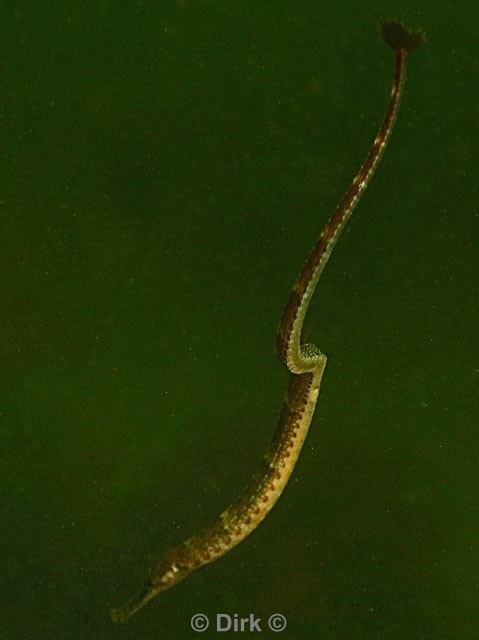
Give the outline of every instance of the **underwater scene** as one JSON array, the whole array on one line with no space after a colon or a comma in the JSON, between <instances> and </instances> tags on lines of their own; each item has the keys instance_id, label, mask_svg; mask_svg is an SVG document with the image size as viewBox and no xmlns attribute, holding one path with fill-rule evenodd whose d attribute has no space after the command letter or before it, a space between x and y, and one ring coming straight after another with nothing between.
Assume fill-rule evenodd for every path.
<instances>
[{"instance_id":1,"label":"underwater scene","mask_svg":"<svg viewBox=\"0 0 479 640\"><path fill-rule=\"evenodd\" d=\"M476 638L479 595L479 390L479 130L477 126L478 10L469 0L454 5L419 3L277 1L139 0L33 3L5 2L0 30L3 45L1 122L4 145L0 172L1 270L0 391L1 501L0 637L7 640L270 637L298 640Z\"/></svg>"}]
</instances>

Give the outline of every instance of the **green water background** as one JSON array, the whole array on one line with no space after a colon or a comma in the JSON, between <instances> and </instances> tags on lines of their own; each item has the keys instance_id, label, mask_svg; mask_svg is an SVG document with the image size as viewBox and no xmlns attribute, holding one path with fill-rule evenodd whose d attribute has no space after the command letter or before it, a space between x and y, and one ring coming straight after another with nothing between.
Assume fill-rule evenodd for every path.
<instances>
[{"instance_id":1,"label":"green water background","mask_svg":"<svg viewBox=\"0 0 479 640\"><path fill-rule=\"evenodd\" d=\"M479 245L477 87L479 44L476 3L257 1L28 2L2 5L0 212L2 243L0 266L0 488L0 639L72 638L195 638L189 620L194 613L268 616L279 611L289 619L281 638L473 639L477 637L479 509L478 297ZM279 503L257 532L221 561L201 570L121 627L110 622L107 610L138 589L148 566L158 554L210 522L245 486L270 441L287 379L274 354L275 330L294 279L325 221L362 160L381 120L391 81L394 57L374 30L380 16L396 16L427 31L428 46L411 57L404 104L387 154L328 267L307 319L306 333L329 357L317 413L294 477ZM200 637L218 637L212 628Z\"/></svg>"}]
</instances>

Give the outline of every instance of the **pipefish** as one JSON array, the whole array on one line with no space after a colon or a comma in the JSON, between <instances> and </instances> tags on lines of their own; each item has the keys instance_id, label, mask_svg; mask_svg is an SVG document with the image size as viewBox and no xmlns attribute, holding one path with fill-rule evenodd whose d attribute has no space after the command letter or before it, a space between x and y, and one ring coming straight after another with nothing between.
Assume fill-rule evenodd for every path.
<instances>
[{"instance_id":1,"label":"pipefish","mask_svg":"<svg viewBox=\"0 0 479 640\"><path fill-rule=\"evenodd\" d=\"M382 123L364 162L324 228L296 281L287 303L278 329L276 345L278 357L291 374L278 423L270 446L249 486L238 500L223 512L212 525L169 550L151 570L139 593L122 605L111 610L112 620L123 623L158 594L177 584L197 569L222 557L251 533L267 515L275 504L288 482L298 458L313 416L326 363L326 357L315 345L301 342L304 319L319 279L335 245L374 173L386 147L395 122L403 91L408 53L420 46L424 38L422 30L411 31L397 21L382 21L379 26L382 37L396 52L395 71L390 97Z\"/></svg>"}]
</instances>

